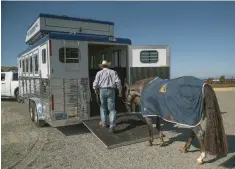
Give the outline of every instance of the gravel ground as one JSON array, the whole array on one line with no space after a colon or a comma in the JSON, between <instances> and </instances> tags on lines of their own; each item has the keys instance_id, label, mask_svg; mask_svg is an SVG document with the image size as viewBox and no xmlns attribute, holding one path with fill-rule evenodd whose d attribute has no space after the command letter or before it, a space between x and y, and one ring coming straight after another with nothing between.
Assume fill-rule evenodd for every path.
<instances>
[{"instance_id":1,"label":"gravel ground","mask_svg":"<svg viewBox=\"0 0 235 169\"><path fill-rule=\"evenodd\" d=\"M165 140L168 141L170 139L169 145L165 147L161 147L157 146L158 140L155 140L155 145L149 148L147 142L140 143L108 150L104 147L102 143L82 125L69 126L58 129L47 126L42 128L38 128L30 121L26 104L20 104L13 101L7 100L2 101L2 138L1 142L2 154L2 168L6 169L8 168L27 169L35 168L39 169L44 168L51 168L56 169L60 168L85 169L89 168L126 169L153 169L165 169L178 168L182 169L205 168L235 168L235 92L217 92L217 94L221 110L228 113L223 114L225 128L228 136L229 146L229 153L227 157L214 160L209 154L205 160L205 164L200 166L196 165L196 161L200 153L197 139L194 143L190 150L191 152L185 154L181 152L190 130L181 127L173 129L173 125L167 124L164 128L166 136Z\"/></svg>"}]
</instances>

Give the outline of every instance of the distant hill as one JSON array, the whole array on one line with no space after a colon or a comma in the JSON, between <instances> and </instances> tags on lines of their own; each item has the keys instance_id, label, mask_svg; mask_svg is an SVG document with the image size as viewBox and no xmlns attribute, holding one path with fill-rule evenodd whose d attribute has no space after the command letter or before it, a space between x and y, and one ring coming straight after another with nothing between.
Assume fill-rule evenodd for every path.
<instances>
[{"instance_id":1,"label":"distant hill","mask_svg":"<svg viewBox=\"0 0 235 169\"><path fill-rule=\"evenodd\" d=\"M1 72L12 71L16 71L19 69L15 66L1 66Z\"/></svg>"}]
</instances>

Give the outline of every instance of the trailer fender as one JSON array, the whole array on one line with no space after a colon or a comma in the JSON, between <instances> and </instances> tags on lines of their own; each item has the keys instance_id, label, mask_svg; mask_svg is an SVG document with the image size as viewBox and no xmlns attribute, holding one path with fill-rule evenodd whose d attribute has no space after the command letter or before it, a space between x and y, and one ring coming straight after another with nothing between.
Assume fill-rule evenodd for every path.
<instances>
[{"instance_id":1,"label":"trailer fender","mask_svg":"<svg viewBox=\"0 0 235 169\"><path fill-rule=\"evenodd\" d=\"M45 121L46 119L44 111L45 113L45 105L43 106L41 99L33 97L29 99L29 105L31 102L35 103L36 108L38 116L38 119L41 120Z\"/></svg>"}]
</instances>

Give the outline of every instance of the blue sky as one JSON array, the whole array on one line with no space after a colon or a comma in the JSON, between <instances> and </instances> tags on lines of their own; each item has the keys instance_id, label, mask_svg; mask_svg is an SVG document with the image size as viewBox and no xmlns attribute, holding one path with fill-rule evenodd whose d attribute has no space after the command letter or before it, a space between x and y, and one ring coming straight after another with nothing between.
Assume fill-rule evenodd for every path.
<instances>
[{"instance_id":1,"label":"blue sky","mask_svg":"<svg viewBox=\"0 0 235 169\"><path fill-rule=\"evenodd\" d=\"M6 2L2 2L2 65L16 65L16 56L26 48L25 39L25 33L31 23L35 20L39 13L45 13L71 16L76 17L88 18L111 21L115 22L115 34L117 37L130 38L134 45L144 45L167 44L171 45L171 73L172 77L176 77L184 75L192 75L202 78L212 76L217 76L224 75L235 76L235 2L120 2L42 2Z\"/></svg>"}]
</instances>

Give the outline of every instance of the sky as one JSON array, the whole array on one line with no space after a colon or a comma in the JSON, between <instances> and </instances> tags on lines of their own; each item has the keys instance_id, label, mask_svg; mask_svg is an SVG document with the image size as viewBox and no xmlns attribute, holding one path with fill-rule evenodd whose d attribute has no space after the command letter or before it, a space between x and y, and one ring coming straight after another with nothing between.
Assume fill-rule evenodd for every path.
<instances>
[{"instance_id":1,"label":"sky","mask_svg":"<svg viewBox=\"0 0 235 169\"><path fill-rule=\"evenodd\" d=\"M16 56L28 47L25 43L26 30L33 23L40 13L45 13L59 15L65 15L73 17L88 18L115 22L115 37L130 38L133 45L157 45L166 44L171 46L171 77L177 77L187 75L195 76L200 78L217 77L222 75L235 77L235 2L165 2L130 2L121 1L117 2L81 2L77 1L63 2L55 1L48 2L44 1L38 2L29 1L21 2L12 2L2 1L1 9L2 11L1 23L2 21L1 52L2 66L16 66Z\"/></svg>"}]
</instances>

